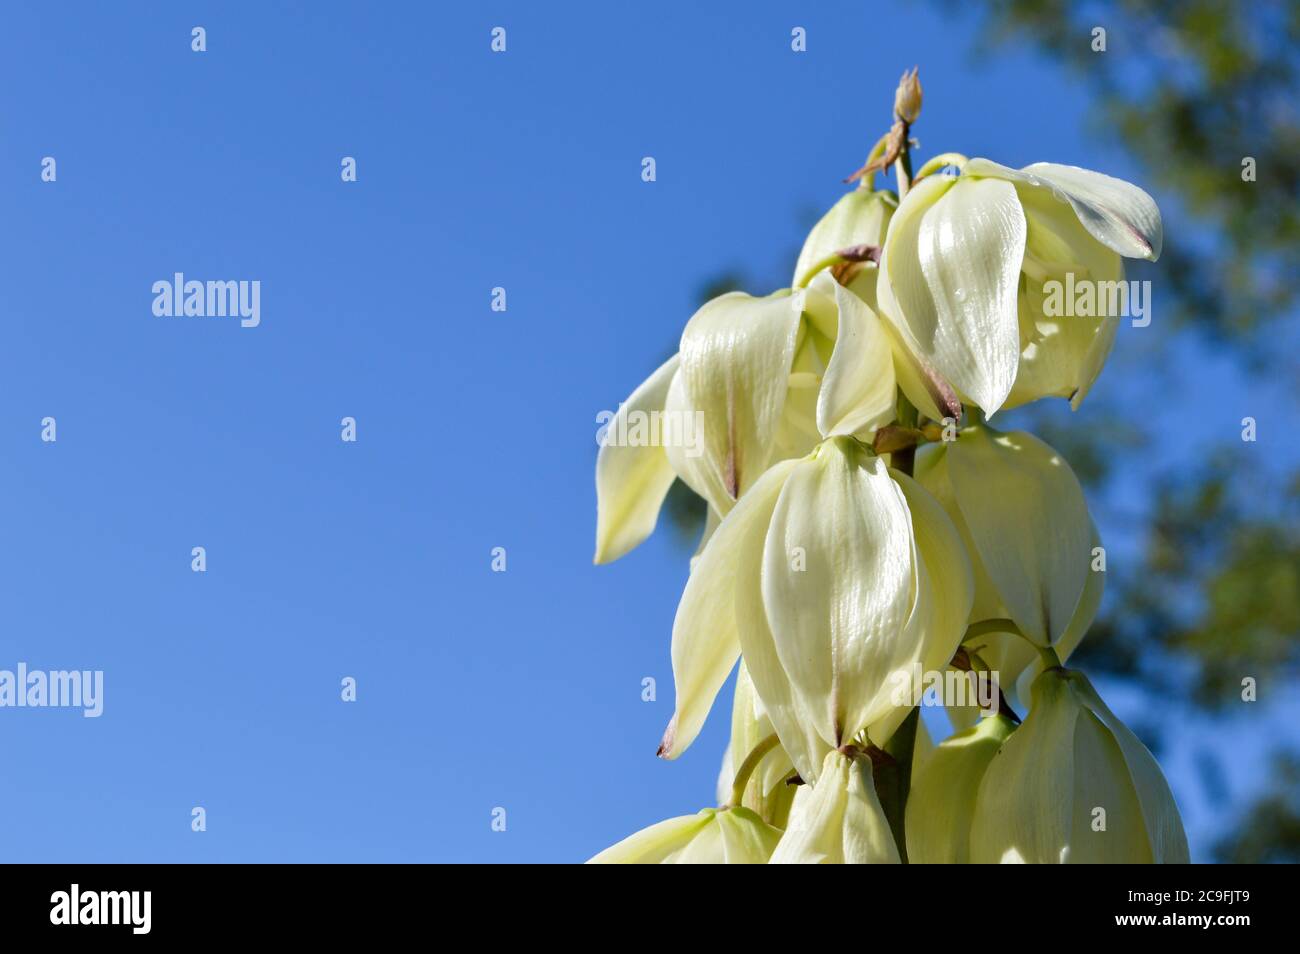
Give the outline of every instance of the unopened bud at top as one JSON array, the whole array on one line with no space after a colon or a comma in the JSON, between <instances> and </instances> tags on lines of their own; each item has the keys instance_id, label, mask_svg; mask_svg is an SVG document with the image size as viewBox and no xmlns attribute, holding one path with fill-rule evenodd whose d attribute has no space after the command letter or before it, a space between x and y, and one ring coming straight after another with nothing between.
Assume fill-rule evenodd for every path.
<instances>
[{"instance_id":1,"label":"unopened bud at top","mask_svg":"<svg viewBox=\"0 0 1300 954\"><path fill-rule=\"evenodd\" d=\"M904 73L897 88L895 96L894 109L895 116L910 125L915 122L919 115L922 105L922 88L919 81L917 68L915 66L912 70Z\"/></svg>"}]
</instances>

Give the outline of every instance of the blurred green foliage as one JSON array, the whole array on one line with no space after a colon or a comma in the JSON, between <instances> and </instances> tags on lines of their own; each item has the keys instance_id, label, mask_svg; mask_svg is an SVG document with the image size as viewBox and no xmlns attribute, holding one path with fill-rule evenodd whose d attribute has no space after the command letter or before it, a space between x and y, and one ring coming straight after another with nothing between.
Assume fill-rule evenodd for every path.
<instances>
[{"instance_id":1,"label":"blurred green foliage","mask_svg":"<svg viewBox=\"0 0 1300 954\"><path fill-rule=\"evenodd\" d=\"M1298 297L1297 255L1300 227L1300 3L1263 0L1115 0L1084 4L1067 0L985 0L981 4L941 2L955 11L980 7L986 16L980 48L1030 42L1067 66L1094 88L1098 104L1091 123L1098 134L1124 146L1159 191L1177 196L1187 223L1205 230L1205 241L1170 243L1160 263L1161 279L1176 286L1180 319L1267 360L1258 330L1294 311ZM1106 53L1092 50L1092 29L1106 29ZM1255 182L1242 181L1242 163L1247 156L1255 160Z\"/></svg>"}]
</instances>

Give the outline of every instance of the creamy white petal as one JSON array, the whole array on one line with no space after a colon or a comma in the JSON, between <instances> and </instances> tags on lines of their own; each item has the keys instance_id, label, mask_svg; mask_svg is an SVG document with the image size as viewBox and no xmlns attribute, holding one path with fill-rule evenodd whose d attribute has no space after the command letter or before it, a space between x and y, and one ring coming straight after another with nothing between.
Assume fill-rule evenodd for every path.
<instances>
[{"instance_id":1,"label":"creamy white petal","mask_svg":"<svg viewBox=\"0 0 1300 954\"><path fill-rule=\"evenodd\" d=\"M1001 406L1013 384L1020 351L1017 312L1017 290L1026 237L1025 219L1013 186L1000 180L940 177L927 178L905 198L891 223L882 263L908 345L952 385L991 415Z\"/></svg>"},{"instance_id":2,"label":"creamy white petal","mask_svg":"<svg viewBox=\"0 0 1300 954\"><path fill-rule=\"evenodd\" d=\"M743 807L736 807L716 813L716 821L722 838L723 862L727 864L767 864L782 836L781 831L763 821L755 812Z\"/></svg>"},{"instance_id":3,"label":"creamy white petal","mask_svg":"<svg viewBox=\"0 0 1300 954\"><path fill-rule=\"evenodd\" d=\"M1002 744L1016 726L1003 716L991 716L943 741L920 766L915 765L906 810L906 834L909 863L970 863L970 832L977 794L985 772Z\"/></svg>"},{"instance_id":4,"label":"creamy white petal","mask_svg":"<svg viewBox=\"0 0 1300 954\"><path fill-rule=\"evenodd\" d=\"M969 557L957 529L939 502L918 482L899 471L891 469L890 474L903 492L911 515L916 552L926 568L936 610L928 628L919 634L925 645L921 658L925 668L939 670L947 667L964 635L974 597L974 578Z\"/></svg>"},{"instance_id":5,"label":"creamy white petal","mask_svg":"<svg viewBox=\"0 0 1300 954\"><path fill-rule=\"evenodd\" d=\"M672 654L677 708L662 740L659 755L671 759L681 755L698 734L717 694L737 660L740 649L736 618L737 588L757 588L757 580L747 581L737 577L737 565L752 527L764 531L775 506L781 486L797 462L788 460L774 465L725 517L707 544L687 582L673 625Z\"/></svg>"},{"instance_id":6,"label":"creamy white petal","mask_svg":"<svg viewBox=\"0 0 1300 954\"><path fill-rule=\"evenodd\" d=\"M916 651L904 633L915 595L916 575L910 515L905 497L880 459L865 452L850 438L834 438L820 445L814 458L801 462L788 476L772 518L765 545L762 580L763 603L781 666L814 731L831 748L847 743L874 719L892 708L889 698L890 674ZM760 694L780 731L775 713L755 665L751 670Z\"/></svg>"},{"instance_id":7,"label":"creamy white petal","mask_svg":"<svg viewBox=\"0 0 1300 954\"><path fill-rule=\"evenodd\" d=\"M903 492L911 515L917 571L917 594L904 636L905 641L913 646L913 652L899 663L897 679L907 679L910 674L908 667L919 667L919 672L942 672L947 669L963 637L970 614L974 592L974 580L966 548L956 528L939 502L920 484L903 473L891 469L890 473ZM872 722L868 734L873 743L883 747L910 711L911 705L892 707Z\"/></svg>"},{"instance_id":8,"label":"creamy white petal","mask_svg":"<svg viewBox=\"0 0 1300 954\"><path fill-rule=\"evenodd\" d=\"M1032 705L1024 724L1006 741L982 781L972 828L972 861L979 862L1009 858L1035 863L1114 863L1187 862L1186 839L1176 805L1162 773L1147 750L1107 708L1082 673L1052 667L1037 678L1032 686Z\"/></svg>"},{"instance_id":9,"label":"creamy white petal","mask_svg":"<svg viewBox=\"0 0 1300 954\"><path fill-rule=\"evenodd\" d=\"M704 829L713 823L714 810L707 809L695 815L675 817L652 825L634 834L601 852L589 860L588 864L652 864L663 863L682 850Z\"/></svg>"},{"instance_id":10,"label":"creamy white petal","mask_svg":"<svg viewBox=\"0 0 1300 954\"><path fill-rule=\"evenodd\" d=\"M796 799L786 831L771 858L772 864L854 864L899 863L900 859L888 823L875 792L869 759L851 759L836 750L827 754L812 790Z\"/></svg>"},{"instance_id":11,"label":"creamy white petal","mask_svg":"<svg viewBox=\"0 0 1300 954\"><path fill-rule=\"evenodd\" d=\"M764 607L761 582L769 524L752 521L745 538L737 544L738 557L737 578L746 584L736 588L735 613L745 667L766 718L771 722L781 742L781 746L804 781L810 782L814 779L830 746L818 733L814 721L804 709L802 697L796 695L782 664ZM806 560L806 554L790 554L791 561Z\"/></svg>"},{"instance_id":12,"label":"creamy white petal","mask_svg":"<svg viewBox=\"0 0 1300 954\"><path fill-rule=\"evenodd\" d=\"M1077 717L1072 745L1075 770L1074 806L1068 861L1073 864L1095 864L1116 863L1149 864L1152 860L1140 803L1122 753L1113 735L1086 706Z\"/></svg>"},{"instance_id":13,"label":"creamy white petal","mask_svg":"<svg viewBox=\"0 0 1300 954\"><path fill-rule=\"evenodd\" d=\"M1139 801L1152 860L1156 863L1189 863L1188 843L1176 802L1163 773L1148 749L1108 708L1082 672L1071 672L1073 688L1089 709L1110 732L1122 755Z\"/></svg>"},{"instance_id":14,"label":"creamy white petal","mask_svg":"<svg viewBox=\"0 0 1300 954\"><path fill-rule=\"evenodd\" d=\"M947 450L948 473L958 506L985 571L1019 629L1041 646L1057 643L1074 616L1090 574L1092 524L1080 484L1067 463L1052 448L1025 432L1001 433L987 427L967 427Z\"/></svg>"},{"instance_id":15,"label":"creamy white petal","mask_svg":"<svg viewBox=\"0 0 1300 954\"><path fill-rule=\"evenodd\" d=\"M1097 241L1079 221L1072 208L1047 189L1020 187L1018 191L1028 223L1028 236L1019 301L1022 353L1016 381L1005 407L1013 407L1044 396L1068 397L1076 408L1090 390L1113 344L1128 290L1122 283L1124 272L1122 256Z\"/></svg>"},{"instance_id":16,"label":"creamy white petal","mask_svg":"<svg viewBox=\"0 0 1300 954\"><path fill-rule=\"evenodd\" d=\"M705 525L701 533L701 537L696 549L690 560L690 571L694 571L709 541L721 522L721 517L713 507L706 502L706 514Z\"/></svg>"},{"instance_id":17,"label":"creamy white petal","mask_svg":"<svg viewBox=\"0 0 1300 954\"><path fill-rule=\"evenodd\" d=\"M857 434L866 439L874 429L892 420L896 407L896 387L892 346L879 318L864 302L824 272L808 287L807 309L829 308L837 318L835 345L817 400L817 426L823 437Z\"/></svg>"},{"instance_id":18,"label":"creamy white petal","mask_svg":"<svg viewBox=\"0 0 1300 954\"><path fill-rule=\"evenodd\" d=\"M596 477L598 515L595 563L611 562L633 549L653 532L661 505L675 475L662 443L639 443L635 446L616 444L619 435L628 435L628 414L648 416L663 411L669 387L678 365L678 357L674 355L650 376L619 408L607 431L597 458Z\"/></svg>"},{"instance_id":19,"label":"creamy white petal","mask_svg":"<svg viewBox=\"0 0 1300 954\"><path fill-rule=\"evenodd\" d=\"M1015 692L1007 692L1009 699L1028 699L1030 686L1044 666L1041 656L1019 636L1008 634L1003 637L1005 650L1000 656L995 646L993 656L984 656L985 661L1001 672L1004 683L1015 688ZM1071 621L1064 634L1054 647L1058 657L1062 663L1067 662L1078 647L1094 622L1104 595L1106 572L1093 569L1090 561L1089 573L1082 596ZM1091 551L1101 546L1099 534L1094 522L1091 526Z\"/></svg>"},{"instance_id":20,"label":"creamy white petal","mask_svg":"<svg viewBox=\"0 0 1300 954\"><path fill-rule=\"evenodd\" d=\"M1005 741L982 778L971 823L971 862L976 863L1061 863L1068 862L1074 810L1075 768L1071 745L1080 708L1070 703L1068 686L1052 672L1044 674L1034 683L1031 709L1023 724Z\"/></svg>"},{"instance_id":21,"label":"creamy white petal","mask_svg":"<svg viewBox=\"0 0 1300 954\"><path fill-rule=\"evenodd\" d=\"M667 400L672 410L703 413L702 446L691 448L669 445L667 454L677 472L723 515L766 469L781 419L801 325L802 293L780 292L762 299L734 292L708 302L697 311L684 330L679 348L680 366Z\"/></svg>"},{"instance_id":22,"label":"creamy white petal","mask_svg":"<svg viewBox=\"0 0 1300 954\"><path fill-rule=\"evenodd\" d=\"M1156 260L1162 251L1163 233L1160 212L1153 198L1139 187L1120 179L1075 166L1050 163L1036 163L1025 167L1022 171L1035 177L1061 195L1070 203L1084 227L1099 241L1125 257Z\"/></svg>"},{"instance_id":23,"label":"creamy white petal","mask_svg":"<svg viewBox=\"0 0 1300 954\"><path fill-rule=\"evenodd\" d=\"M828 339L809 323L805 321L789 376L789 386L771 451L770 460L782 460L807 455L822 439L817 427L816 415L818 396L827 361L833 348L833 339Z\"/></svg>"}]
</instances>

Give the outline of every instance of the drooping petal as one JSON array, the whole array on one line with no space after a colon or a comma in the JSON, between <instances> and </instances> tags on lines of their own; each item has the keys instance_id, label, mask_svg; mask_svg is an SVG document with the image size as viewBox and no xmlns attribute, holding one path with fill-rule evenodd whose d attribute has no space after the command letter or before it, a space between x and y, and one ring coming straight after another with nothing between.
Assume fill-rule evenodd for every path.
<instances>
[{"instance_id":1,"label":"drooping petal","mask_svg":"<svg viewBox=\"0 0 1300 954\"><path fill-rule=\"evenodd\" d=\"M767 864L782 836L782 831L768 824L754 812L745 807L734 807L717 813L716 820L721 835L724 864Z\"/></svg>"},{"instance_id":2,"label":"drooping petal","mask_svg":"<svg viewBox=\"0 0 1300 954\"><path fill-rule=\"evenodd\" d=\"M772 724L781 742L781 746L804 781L812 782L830 746L819 734L814 721L805 710L802 697L796 694L784 669L766 613L761 585L737 587L735 605L736 618L745 667L766 717ZM738 558L737 579L757 582L762 576L769 525L751 521L746 537L737 544ZM789 555L792 567L808 565L806 552L794 552Z\"/></svg>"},{"instance_id":3,"label":"drooping petal","mask_svg":"<svg viewBox=\"0 0 1300 954\"><path fill-rule=\"evenodd\" d=\"M974 578L969 557L957 529L938 501L914 479L899 471L891 469L890 474L903 492L911 515L916 552L926 569L936 609L926 629L918 633L925 646L921 656L926 669L943 670L951 660L962 639L974 600Z\"/></svg>"},{"instance_id":4,"label":"drooping petal","mask_svg":"<svg viewBox=\"0 0 1300 954\"><path fill-rule=\"evenodd\" d=\"M1043 672L1032 685L1032 705L1024 724L1005 741L982 781L972 825L972 862L1012 861L1035 863L1114 863L1187 862L1186 840L1176 804L1161 771L1145 748L1106 707L1083 674L1054 667Z\"/></svg>"},{"instance_id":5,"label":"drooping petal","mask_svg":"<svg viewBox=\"0 0 1300 954\"><path fill-rule=\"evenodd\" d=\"M957 441L946 449L948 472L959 508L981 562L1009 614L1025 634L1041 646L1057 643L1074 616L1090 574L1092 524L1080 484L1066 462L1052 448L1025 432L1001 433L987 427L966 427Z\"/></svg>"},{"instance_id":6,"label":"drooping petal","mask_svg":"<svg viewBox=\"0 0 1300 954\"><path fill-rule=\"evenodd\" d=\"M876 428L892 420L896 404L896 388L892 347L878 317L862 300L839 284L827 273L821 273L809 287L806 306L810 312L827 311L836 328L834 349L819 392L816 413L818 429L823 437L857 434L865 438Z\"/></svg>"},{"instance_id":7,"label":"drooping petal","mask_svg":"<svg viewBox=\"0 0 1300 954\"><path fill-rule=\"evenodd\" d=\"M1001 672L1004 685L1014 686L1015 692L1007 691L1008 699L1029 699L1029 687L1044 667L1042 657L1020 637L1011 633L1001 637L1002 642L993 644L992 655L984 656L986 662ZM1090 562L1090 572L1074 616L1062 637L1054 646L1057 656L1062 663L1068 662L1095 621L1104 593L1106 573L1093 567ZM1091 527L1091 552L1095 552L1102 545L1095 523ZM999 654L999 645L1005 648Z\"/></svg>"},{"instance_id":8,"label":"drooping petal","mask_svg":"<svg viewBox=\"0 0 1300 954\"><path fill-rule=\"evenodd\" d=\"M959 391L992 415L1002 404L1014 381L1020 350L1017 310L1017 291L1026 238L1026 222L1013 186L998 180L937 176L926 179L908 194L891 222L881 265L880 305L889 317L897 317L906 342L926 364L933 367Z\"/></svg>"},{"instance_id":9,"label":"drooping petal","mask_svg":"<svg viewBox=\"0 0 1300 954\"><path fill-rule=\"evenodd\" d=\"M744 580L737 575L737 566L751 529L765 530L785 479L798 462L786 461L774 465L724 519L710 539L689 578L673 624L672 655L676 695L676 710L662 740L659 755L672 760L682 753L698 734L717 694L735 664L740 651L736 617L738 590L758 590L758 579Z\"/></svg>"},{"instance_id":10,"label":"drooping petal","mask_svg":"<svg viewBox=\"0 0 1300 954\"><path fill-rule=\"evenodd\" d=\"M792 809L787 829L771 858L772 864L854 864L899 863L900 859L888 823L875 792L869 759L861 757L851 759L836 750L826 755L822 768L810 791L801 793Z\"/></svg>"},{"instance_id":11,"label":"drooping petal","mask_svg":"<svg viewBox=\"0 0 1300 954\"><path fill-rule=\"evenodd\" d=\"M1076 409L1098 376L1115 339L1122 303L1127 303L1128 289L1123 284L1123 259L1116 252L1100 243L1082 226L1072 208L1049 190L1023 186L1017 188L1028 223L1028 236L1019 301L1022 354L1016 381L1005 407L1012 407L1046 396L1066 397ZM1087 294L1082 302L1078 301L1080 291Z\"/></svg>"},{"instance_id":12,"label":"drooping petal","mask_svg":"<svg viewBox=\"0 0 1300 954\"><path fill-rule=\"evenodd\" d=\"M903 638L915 651L906 662L922 672L942 672L947 669L964 635L974 596L974 578L966 549L957 530L939 502L920 483L892 468L890 474L903 492L911 515L917 571L917 594ZM909 700L907 705L895 706L873 721L868 733L872 742L882 748L919 700ZM896 671L898 680L910 674L901 666Z\"/></svg>"},{"instance_id":13,"label":"drooping petal","mask_svg":"<svg viewBox=\"0 0 1300 954\"><path fill-rule=\"evenodd\" d=\"M915 597L916 575L910 515L905 497L880 458L868 454L849 438L832 438L790 472L773 514L765 545L762 578L763 602L780 664L814 731L831 748L847 743L873 720L891 709L889 686L892 673L910 661L918 650L904 631ZM780 733L776 714L755 664L750 673Z\"/></svg>"},{"instance_id":14,"label":"drooping petal","mask_svg":"<svg viewBox=\"0 0 1300 954\"><path fill-rule=\"evenodd\" d=\"M1122 755L1139 801L1153 863L1189 863L1188 843L1176 802L1162 771L1146 746L1111 712L1083 673L1070 671L1072 686L1087 707L1112 735Z\"/></svg>"},{"instance_id":15,"label":"drooping petal","mask_svg":"<svg viewBox=\"0 0 1300 954\"><path fill-rule=\"evenodd\" d=\"M991 716L945 740L928 756L923 765L915 765L906 808L906 832L909 863L968 863L970 859L970 833L976 798L985 772L1002 744L1015 728L1010 719L1002 716Z\"/></svg>"},{"instance_id":16,"label":"drooping petal","mask_svg":"<svg viewBox=\"0 0 1300 954\"><path fill-rule=\"evenodd\" d=\"M675 817L655 824L637 832L591 858L588 864L652 864L663 863L682 850L704 829L712 824L715 809L706 809L695 815Z\"/></svg>"},{"instance_id":17,"label":"drooping petal","mask_svg":"<svg viewBox=\"0 0 1300 954\"><path fill-rule=\"evenodd\" d=\"M1044 674L1034 683L1031 709L1023 724L1006 739L982 778L971 823L971 861L978 864L1017 863L1051 864L1068 862L1074 810L1075 770L1072 747L1079 706L1070 704L1065 681L1055 677L1056 670Z\"/></svg>"},{"instance_id":18,"label":"drooping petal","mask_svg":"<svg viewBox=\"0 0 1300 954\"><path fill-rule=\"evenodd\" d=\"M963 413L961 400L953 389L936 370L915 354L905 342L903 336L893 322L882 320L880 324L889 339L893 353L895 375L899 388L912 404L923 414L935 422L959 421Z\"/></svg>"},{"instance_id":19,"label":"drooping petal","mask_svg":"<svg viewBox=\"0 0 1300 954\"><path fill-rule=\"evenodd\" d=\"M1161 253L1163 236L1161 217L1156 203L1144 190L1123 180L1075 166L1050 163L1034 163L1017 171L978 157L969 161L964 170L966 175L993 176L1007 180L1020 181L1051 190L1060 199L1070 204L1082 225L1100 242L1125 257L1156 260Z\"/></svg>"},{"instance_id":20,"label":"drooping petal","mask_svg":"<svg viewBox=\"0 0 1300 954\"><path fill-rule=\"evenodd\" d=\"M699 447L668 446L668 456L676 471L723 515L766 469L781 419L801 325L802 293L790 294L787 290L762 299L732 292L708 302L697 311L684 330L679 348L680 368L668 395L669 408L678 413L702 413L704 426Z\"/></svg>"},{"instance_id":21,"label":"drooping petal","mask_svg":"<svg viewBox=\"0 0 1300 954\"><path fill-rule=\"evenodd\" d=\"M1094 864L1117 863L1150 864L1152 857L1139 801L1122 753L1113 735L1088 708L1083 708L1077 718L1072 746L1076 769L1075 776L1074 808L1068 862L1074 864Z\"/></svg>"},{"instance_id":22,"label":"drooping petal","mask_svg":"<svg viewBox=\"0 0 1300 954\"><path fill-rule=\"evenodd\" d=\"M753 812L744 808L726 809L705 809L693 816L682 816L658 823L632 835L589 860L589 864L766 864L783 833L766 823Z\"/></svg>"},{"instance_id":23,"label":"drooping petal","mask_svg":"<svg viewBox=\"0 0 1300 954\"><path fill-rule=\"evenodd\" d=\"M635 435L629 427L629 415L645 417L663 412L669 387L678 365L678 357L674 355L650 376L620 407L609 425L597 459L596 478L598 515L595 563L608 563L624 555L649 536L655 526L660 508L675 475L662 443L633 443L620 438Z\"/></svg>"}]
</instances>

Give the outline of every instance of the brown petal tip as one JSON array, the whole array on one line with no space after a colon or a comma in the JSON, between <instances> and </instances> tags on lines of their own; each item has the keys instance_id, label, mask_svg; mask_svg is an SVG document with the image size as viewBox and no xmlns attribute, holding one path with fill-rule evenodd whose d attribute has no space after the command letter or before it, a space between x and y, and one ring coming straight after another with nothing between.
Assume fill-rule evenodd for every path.
<instances>
[{"instance_id":1,"label":"brown petal tip","mask_svg":"<svg viewBox=\"0 0 1300 954\"><path fill-rule=\"evenodd\" d=\"M674 715L665 731L656 753L659 758L669 759L673 758L672 751L675 742L675 738L677 722L677 717Z\"/></svg>"}]
</instances>

